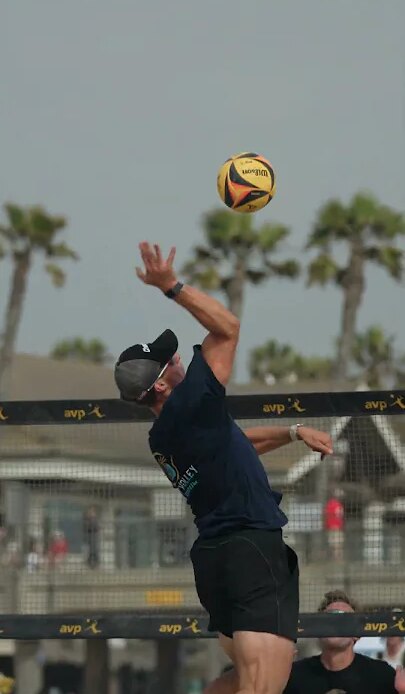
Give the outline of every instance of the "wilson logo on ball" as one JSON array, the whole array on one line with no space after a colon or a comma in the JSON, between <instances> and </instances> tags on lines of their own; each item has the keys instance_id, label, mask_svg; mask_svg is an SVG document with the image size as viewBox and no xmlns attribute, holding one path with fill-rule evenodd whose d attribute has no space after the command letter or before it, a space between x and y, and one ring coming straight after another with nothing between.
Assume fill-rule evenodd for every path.
<instances>
[{"instance_id":1,"label":"wilson logo on ball","mask_svg":"<svg viewBox=\"0 0 405 694\"><path fill-rule=\"evenodd\" d=\"M269 203L275 193L275 178L274 171L269 161L262 156L249 152L231 156L220 168L217 179L217 186L220 199L230 208L239 212L251 213L260 210Z\"/></svg>"},{"instance_id":2,"label":"wilson logo on ball","mask_svg":"<svg viewBox=\"0 0 405 694\"><path fill-rule=\"evenodd\" d=\"M269 176L269 174L267 170L263 170L259 169L255 168L257 169L243 169L242 172L244 174L253 174L259 176L265 176L265 177Z\"/></svg>"}]
</instances>

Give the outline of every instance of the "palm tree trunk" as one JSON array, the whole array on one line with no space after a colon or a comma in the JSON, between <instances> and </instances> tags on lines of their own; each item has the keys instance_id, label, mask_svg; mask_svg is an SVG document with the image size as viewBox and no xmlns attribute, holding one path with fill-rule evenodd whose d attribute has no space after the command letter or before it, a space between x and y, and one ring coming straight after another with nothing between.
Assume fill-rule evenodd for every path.
<instances>
[{"instance_id":1,"label":"palm tree trunk","mask_svg":"<svg viewBox=\"0 0 405 694\"><path fill-rule=\"evenodd\" d=\"M233 276L227 287L226 292L229 310L240 320L242 315L244 294L244 289L246 278L246 264L244 258L240 256L238 256L234 266ZM236 365L234 364L229 382L235 381Z\"/></svg>"},{"instance_id":2,"label":"palm tree trunk","mask_svg":"<svg viewBox=\"0 0 405 694\"><path fill-rule=\"evenodd\" d=\"M246 280L246 265L245 260L242 256L238 256L234 265L232 278L228 285L227 289L228 307L231 312L240 320L242 315L244 294L244 288Z\"/></svg>"},{"instance_id":3,"label":"palm tree trunk","mask_svg":"<svg viewBox=\"0 0 405 694\"><path fill-rule=\"evenodd\" d=\"M352 354L358 309L360 307L365 286L364 277L364 260L362 243L360 238L356 238L352 241L351 248L351 254L348 268L343 284L344 300L341 323L341 328L335 372L335 377L336 381L341 381L347 378L349 366Z\"/></svg>"},{"instance_id":4,"label":"palm tree trunk","mask_svg":"<svg viewBox=\"0 0 405 694\"><path fill-rule=\"evenodd\" d=\"M14 256L14 268L6 311L5 324L0 351L0 398L5 399L8 395L11 363L14 351L19 326L21 318L27 283L27 279L31 260L31 255L29 251Z\"/></svg>"}]
</instances>

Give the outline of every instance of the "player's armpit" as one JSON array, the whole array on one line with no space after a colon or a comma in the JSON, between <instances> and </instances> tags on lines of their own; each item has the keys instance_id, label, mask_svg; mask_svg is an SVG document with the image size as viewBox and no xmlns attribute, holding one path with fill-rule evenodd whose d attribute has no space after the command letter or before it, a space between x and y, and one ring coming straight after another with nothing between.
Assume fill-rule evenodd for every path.
<instances>
[{"instance_id":1,"label":"player's armpit","mask_svg":"<svg viewBox=\"0 0 405 694\"><path fill-rule=\"evenodd\" d=\"M234 334L231 333L227 338L214 335L211 333L207 335L202 344L201 350L204 358L219 382L224 386L229 382L232 372L234 364L239 335L239 324L235 322L235 329Z\"/></svg>"}]
</instances>

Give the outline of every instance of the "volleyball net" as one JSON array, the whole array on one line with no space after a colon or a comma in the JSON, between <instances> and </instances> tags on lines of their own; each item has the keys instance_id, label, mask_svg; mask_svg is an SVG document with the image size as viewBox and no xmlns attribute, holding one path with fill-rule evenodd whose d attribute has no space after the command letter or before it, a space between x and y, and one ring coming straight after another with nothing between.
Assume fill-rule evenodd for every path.
<instances>
[{"instance_id":1,"label":"volleyball net","mask_svg":"<svg viewBox=\"0 0 405 694\"><path fill-rule=\"evenodd\" d=\"M207 636L207 620L196 595L188 552L196 534L191 515L180 492L174 490L148 450L149 412L116 400L78 401L5 402L0 404L0 638L198 638ZM228 396L230 411L241 427L301 422L331 433L335 454L323 460L298 441L261 457L273 487L284 493L281 505L289 519L284 538L299 554L301 603L299 635L305 637L328 635L372 635L405 634L405 595L402 584L405 573L405 391L347 393ZM360 606L355 615L317 614L317 609L325 591L344 589Z\"/></svg>"}]
</instances>

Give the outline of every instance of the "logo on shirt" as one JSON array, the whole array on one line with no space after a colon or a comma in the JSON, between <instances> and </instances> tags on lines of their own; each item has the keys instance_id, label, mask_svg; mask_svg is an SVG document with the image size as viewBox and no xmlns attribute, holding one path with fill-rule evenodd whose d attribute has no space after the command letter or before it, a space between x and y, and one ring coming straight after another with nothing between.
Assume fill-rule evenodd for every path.
<instances>
[{"instance_id":1,"label":"logo on shirt","mask_svg":"<svg viewBox=\"0 0 405 694\"><path fill-rule=\"evenodd\" d=\"M186 471L181 475L171 456L167 457L159 452L155 452L154 454L155 459L174 488L177 488L187 500L191 493L191 492L198 483L198 470L192 465L189 466Z\"/></svg>"},{"instance_id":2,"label":"logo on shirt","mask_svg":"<svg viewBox=\"0 0 405 694\"><path fill-rule=\"evenodd\" d=\"M174 463L172 456L168 459L165 455L157 452L153 454L157 462L163 471L166 476L174 487L177 487L180 478L180 474L178 469Z\"/></svg>"}]
</instances>

